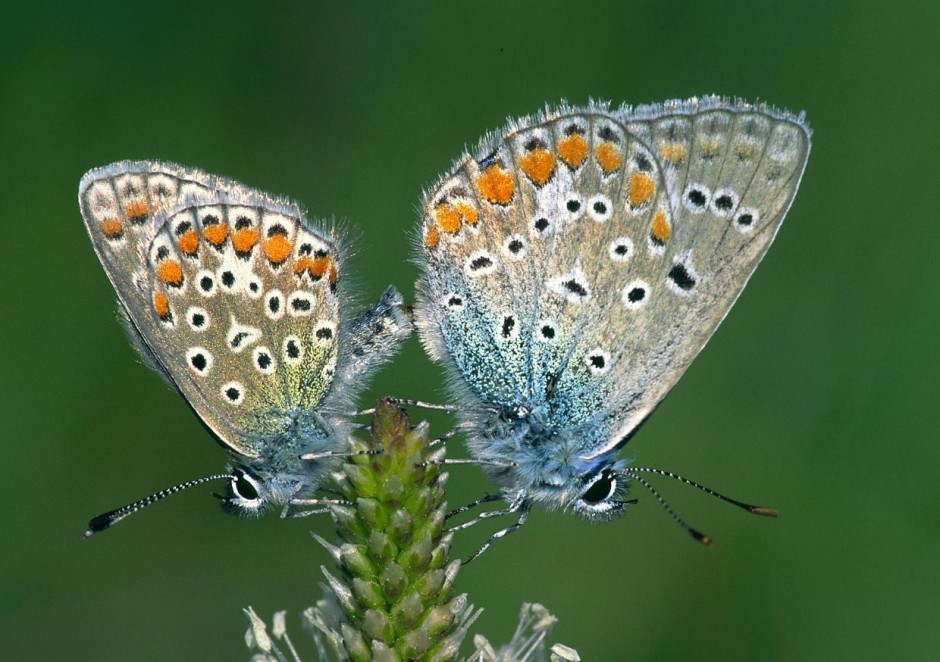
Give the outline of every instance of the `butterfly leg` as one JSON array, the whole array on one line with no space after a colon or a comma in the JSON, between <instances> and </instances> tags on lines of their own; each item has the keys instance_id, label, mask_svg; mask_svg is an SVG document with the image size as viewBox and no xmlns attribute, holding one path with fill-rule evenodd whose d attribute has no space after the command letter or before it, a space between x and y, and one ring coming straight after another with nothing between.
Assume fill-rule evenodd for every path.
<instances>
[{"instance_id":1,"label":"butterfly leg","mask_svg":"<svg viewBox=\"0 0 940 662\"><path fill-rule=\"evenodd\" d=\"M472 519L448 529L448 532L454 532L469 528L478 523L485 520L503 516L513 514L523 509L528 509L527 503L521 494L513 500L505 509L482 512ZM488 501L503 499L503 497L489 495L471 504L448 515L448 518L457 512L463 512Z\"/></svg>"},{"instance_id":2,"label":"butterfly leg","mask_svg":"<svg viewBox=\"0 0 940 662\"><path fill-rule=\"evenodd\" d=\"M469 557L462 561L461 565L465 566L485 552L497 541L521 528L526 523L531 508L526 504L519 507L519 518L515 523L495 533L475 552Z\"/></svg>"},{"instance_id":3,"label":"butterfly leg","mask_svg":"<svg viewBox=\"0 0 940 662\"><path fill-rule=\"evenodd\" d=\"M483 497L463 506L453 510L447 514L445 519L449 519L453 517L470 511L486 503L505 499L502 494L486 494Z\"/></svg>"},{"instance_id":4,"label":"butterfly leg","mask_svg":"<svg viewBox=\"0 0 940 662\"><path fill-rule=\"evenodd\" d=\"M453 429L445 433L430 441L428 445L432 448L444 443L458 434L458 430Z\"/></svg>"}]
</instances>

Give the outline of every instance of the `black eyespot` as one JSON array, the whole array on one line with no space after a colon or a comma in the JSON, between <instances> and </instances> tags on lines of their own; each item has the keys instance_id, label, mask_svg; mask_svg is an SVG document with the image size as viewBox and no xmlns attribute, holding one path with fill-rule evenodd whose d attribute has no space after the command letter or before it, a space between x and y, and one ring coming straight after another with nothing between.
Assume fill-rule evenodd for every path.
<instances>
[{"instance_id":1,"label":"black eyespot","mask_svg":"<svg viewBox=\"0 0 940 662\"><path fill-rule=\"evenodd\" d=\"M314 258L323 258L328 256L328 252L327 251L322 249L319 249L314 252Z\"/></svg>"},{"instance_id":2,"label":"black eyespot","mask_svg":"<svg viewBox=\"0 0 940 662\"><path fill-rule=\"evenodd\" d=\"M512 239L507 245L508 250L513 254L517 254L521 251L524 246L522 240L518 239Z\"/></svg>"},{"instance_id":3,"label":"black eyespot","mask_svg":"<svg viewBox=\"0 0 940 662\"><path fill-rule=\"evenodd\" d=\"M688 199L691 204L697 207L701 207L705 205L707 201L707 199L703 191L696 189L691 189L688 193Z\"/></svg>"},{"instance_id":4,"label":"black eyespot","mask_svg":"<svg viewBox=\"0 0 940 662\"><path fill-rule=\"evenodd\" d=\"M619 138L611 128L607 126L603 126L600 130L598 135L604 140L607 141L619 142Z\"/></svg>"},{"instance_id":5,"label":"black eyespot","mask_svg":"<svg viewBox=\"0 0 940 662\"><path fill-rule=\"evenodd\" d=\"M226 271L222 273L221 280L223 285L230 288L235 284L235 277L232 271Z\"/></svg>"},{"instance_id":6,"label":"black eyespot","mask_svg":"<svg viewBox=\"0 0 940 662\"><path fill-rule=\"evenodd\" d=\"M583 128L575 124L569 124L564 130L565 135L569 136L575 134L582 135L586 132Z\"/></svg>"},{"instance_id":7,"label":"black eyespot","mask_svg":"<svg viewBox=\"0 0 940 662\"><path fill-rule=\"evenodd\" d=\"M233 492L237 497L247 501L254 501L259 498L259 494L253 483L247 479L244 473L240 471L236 471L233 475L231 484Z\"/></svg>"},{"instance_id":8,"label":"black eyespot","mask_svg":"<svg viewBox=\"0 0 940 662\"><path fill-rule=\"evenodd\" d=\"M167 247L163 246L158 248L156 255L158 261L169 257L169 251Z\"/></svg>"},{"instance_id":9,"label":"black eyespot","mask_svg":"<svg viewBox=\"0 0 940 662\"><path fill-rule=\"evenodd\" d=\"M646 290L641 287L635 287L629 291L628 296L628 300L632 303L636 303L643 300L646 295Z\"/></svg>"},{"instance_id":10,"label":"black eyespot","mask_svg":"<svg viewBox=\"0 0 940 662\"><path fill-rule=\"evenodd\" d=\"M205 316L200 313L194 313L191 318L192 326L197 328L202 327L205 323Z\"/></svg>"},{"instance_id":11,"label":"black eyespot","mask_svg":"<svg viewBox=\"0 0 940 662\"><path fill-rule=\"evenodd\" d=\"M207 360L205 356L201 352L196 354L192 355L190 360L192 365L197 371L202 372L206 369L207 365Z\"/></svg>"},{"instance_id":12,"label":"black eyespot","mask_svg":"<svg viewBox=\"0 0 940 662\"><path fill-rule=\"evenodd\" d=\"M591 355L588 360L591 366L600 370L604 368L606 363L604 357L600 355Z\"/></svg>"},{"instance_id":13,"label":"black eyespot","mask_svg":"<svg viewBox=\"0 0 940 662\"><path fill-rule=\"evenodd\" d=\"M289 358L294 359L298 358L300 355L300 348L294 340L289 340L286 345L286 353Z\"/></svg>"},{"instance_id":14,"label":"black eyespot","mask_svg":"<svg viewBox=\"0 0 940 662\"><path fill-rule=\"evenodd\" d=\"M506 339L510 338L513 330L515 326L515 318L511 315L506 315L503 320L501 331L503 338Z\"/></svg>"},{"instance_id":15,"label":"black eyespot","mask_svg":"<svg viewBox=\"0 0 940 662\"><path fill-rule=\"evenodd\" d=\"M236 230L240 230L252 227L251 226L251 220L245 216L241 216L236 219L234 226Z\"/></svg>"},{"instance_id":16,"label":"black eyespot","mask_svg":"<svg viewBox=\"0 0 940 662\"><path fill-rule=\"evenodd\" d=\"M492 266L493 262L488 256L484 255L474 258L470 263L470 270L476 271L487 267Z\"/></svg>"},{"instance_id":17,"label":"black eyespot","mask_svg":"<svg viewBox=\"0 0 940 662\"><path fill-rule=\"evenodd\" d=\"M681 289L687 291L692 289L695 285L696 281L692 276L686 266L681 263L675 263L668 273L668 276L675 285Z\"/></svg>"},{"instance_id":18,"label":"black eyespot","mask_svg":"<svg viewBox=\"0 0 940 662\"><path fill-rule=\"evenodd\" d=\"M540 330L541 334L542 334L543 338L550 340L554 338L556 334L556 329L549 325L543 325Z\"/></svg>"},{"instance_id":19,"label":"black eyespot","mask_svg":"<svg viewBox=\"0 0 940 662\"><path fill-rule=\"evenodd\" d=\"M249 288L251 292L258 292L259 288L259 286L257 282L252 282L249 284Z\"/></svg>"},{"instance_id":20,"label":"black eyespot","mask_svg":"<svg viewBox=\"0 0 940 662\"><path fill-rule=\"evenodd\" d=\"M308 256L312 254L313 250L312 245L308 243L305 243L300 246L298 253L302 256Z\"/></svg>"},{"instance_id":21,"label":"black eyespot","mask_svg":"<svg viewBox=\"0 0 940 662\"><path fill-rule=\"evenodd\" d=\"M264 370L271 366L272 360L270 355L264 352L257 353L257 364L260 369Z\"/></svg>"},{"instance_id":22,"label":"black eyespot","mask_svg":"<svg viewBox=\"0 0 940 662\"><path fill-rule=\"evenodd\" d=\"M316 330L315 334L317 338L321 340L327 340L332 339L333 335L333 330L327 327L323 327Z\"/></svg>"},{"instance_id":23,"label":"black eyespot","mask_svg":"<svg viewBox=\"0 0 940 662\"><path fill-rule=\"evenodd\" d=\"M209 276L204 276L200 279L199 284L200 288L205 292L208 292L212 290L214 283L213 279Z\"/></svg>"},{"instance_id":24,"label":"black eyespot","mask_svg":"<svg viewBox=\"0 0 940 662\"><path fill-rule=\"evenodd\" d=\"M269 227L267 233L267 237L270 238L276 235L281 235L285 236L288 234L286 229L281 225L276 223Z\"/></svg>"},{"instance_id":25,"label":"black eyespot","mask_svg":"<svg viewBox=\"0 0 940 662\"><path fill-rule=\"evenodd\" d=\"M280 307L280 298L277 296L272 296L268 301L268 307L271 313L275 313L275 314L279 311Z\"/></svg>"},{"instance_id":26,"label":"black eyespot","mask_svg":"<svg viewBox=\"0 0 940 662\"><path fill-rule=\"evenodd\" d=\"M611 496L617 483L610 469L604 469L600 475L582 495L581 500L588 504L593 505L603 502Z\"/></svg>"},{"instance_id":27,"label":"black eyespot","mask_svg":"<svg viewBox=\"0 0 940 662\"><path fill-rule=\"evenodd\" d=\"M737 217L736 221L739 225L747 227L753 223L753 215L749 213L742 213Z\"/></svg>"},{"instance_id":28,"label":"black eyespot","mask_svg":"<svg viewBox=\"0 0 940 662\"><path fill-rule=\"evenodd\" d=\"M603 215L607 212L607 207L602 201L598 201L593 204L593 209L595 213Z\"/></svg>"},{"instance_id":29,"label":"black eyespot","mask_svg":"<svg viewBox=\"0 0 940 662\"><path fill-rule=\"evenodd\" d=\"M539 232L543 232L547 229L549 225L549 221L544 217L536 220L534 226Z\"/></svg>"},{"instance_id":30,"label":"black eyespot","mask_svg":"<svg viewBox=\"0 0 940 662\"><path fill-rule=\"evenodd\" d=\"M567 201L566 206L569 212L575 213L580 210L581 205L580 201L572 199Z\"/></svg>"},{"instance_id":31,"label":"black eyespot","mask_svg":"<svg viewBox=\"0 0 940 662\"><path fill-rule=\"evenodd\" d=\"M715 199L714 203L716 208L722 211L730 211L734 204L732 197L726 194L720 196Z\"/></svg>"},{"instance_id":32,"label":"black eyespot","mask_svg":"<svg viewBox=\"0 0 940 662\"><path fill-rule=\"evenodd\" d=\"M644 154L638 154L635 159L636 164L638 169L645 172L649 172L653 170L653 166L648 157Z\"/></svg>"},{"instance_id":33,"label":"black eyespot","mask_svg":"<svg viewBox=\"0 0 940 662\"><path fill-rule=\"evenodd\" d=\"M175 232L176 236L181 236L192 229L192 224L188 221L183 221L176 227Z\"/></svg>"},{"instance_id":34,"label":"black eyespot","mask_svg":"<svg viewBox=\"0 0 940 662\"><path fill-rule=\"evenodd\" d=\"M291 300L291 307L296 311L307 311L311 310L311 302L309 299L301 297L297 297Z\"/></svg>"},{"instance_id":35,"label":"black eyespot","mask_svg":"<svg viewBox=\"0 0 940 662\"><path fill-rule=\"evenodd\" d=\"M579 297L586 297L588 293L587 289L580 283L574 279L563 282L565 289Z\"/></svg>"},{"instance_id":36,"label":"black eyespot","mask_svg":"<svg viewBox=\"0 0 940 662\"><path fill-rule=\"evenodd\" d=\"M215 225L220 223L220 219L216 215L212 214L207 214L203 219L203 225Z\"/></svg>"},{"instance_id":37,"label":"black eyespot","mask_svg":"<svg viewBox=\"0 0 940 662\"><path fill-rule=\"evenodd\" d=\"M451 307L458 307L462 305L463 301L461 297L457 296L451 296L448 300L447 304Z\"/></svg>"},{"instance_id":38,"label":"black eyespot","mask_svg":"<svg viewBox=\"0 0 940 662\"><path fill-rule=\"evenodd\" d=\"M619 244L615 247L614 252L618 255L623 256L627 254L629 249L625 244Z\"/></svg>"},{"instance_id":39,"label":"black eyespot","mask_svg":"<svg viewBox=\"0 0 940 662\"><path fill-rule=\"evenodd\" d=\"M236 387L230 386L225 390L225 394L232 402L236 402L239 398L241 394L240 390Z\"/></svg>"}]
</instances>

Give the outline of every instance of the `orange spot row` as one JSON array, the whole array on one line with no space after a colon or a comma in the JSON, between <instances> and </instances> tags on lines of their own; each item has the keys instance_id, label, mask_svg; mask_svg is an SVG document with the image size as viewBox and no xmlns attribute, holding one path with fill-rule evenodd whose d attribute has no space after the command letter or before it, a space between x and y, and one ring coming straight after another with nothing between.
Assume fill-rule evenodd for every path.
<instances>
[{"instance_id":1,"label":"orange spot row","mask_svg":"<svg viewBox=\"0 0 940 662\"><path fill-rule=\"evenodd\" d=\"M437 229L434 224L429 223L426 227L424 235L424 245L429 249L436 247L439 242L439 235Z\"/></svg>"},{"instance_id":2,"label":"orange spot row","mask_svg":"<svg viewBox=\"0 0 940 662\"><path fill-rule=\"evenodd\" d=\"M650 236L655 242L661 245L667 243L671 235L671 227L667 218L662 209L658 209L653 218L651 224Z\"/></svg>"},{"instance_id":3,"label":"orange spot row","mask_svg":"<svg viewBox=\"0 0 940 662\"><path fill-rule=\"evenodd\" d=\"M512 177L497 164L493 163L488 166L482 175L479 176L476 183L478 191L489 202L502 205L509 203L513 197L515 184Z\"/></svg>"},{"instance_id":4,"label":"orange spot row","mask_svg":"<svg viewBox=\"0 0 940 662\"><path fill-rule=\"evenodd\" d=\"M229 232L228 226L222 223L218 223L205 226L203 230L203 238L215 247L221 247L224 243L228 236Z\"/></svg>"},{"instance_id":5,"label":"orange spot row","mask_svg":"<svg viewBox=\"0 0 940 662\"><path fill-rule=\"evenodd\" d=\"M571 134L561 141L558 145L558 152L559 156L570 168L575 169L580 167L587 155L588 151L588 145L584 137L578 134Z\"/></svg>"},{"instance_id":6,"label":"orange spot row","mask_svg":"<svg viewBox=\"0 0 940 662\"><path fill-rule=\"evenodd\" d=\"M432 212L434 219L441 230L449 234L456 234L461 228L463 224L471 225L475 225L479 218L478 211L468 203L461 201L454 203L442 203L437 205Z\"/></svg>"},{"instance_id":7,"label":"orange spot row","mask_svg":"<svg viewBox=\"0 0 940 662\"><path fill-rule=\"evenodd\" d=\"M291 244L287 237L281 234L275 234L263 242L263 250L265 255L270 262L276 265L283 263L290 255L292 248Z\"/></svg>"},{"instance_id":8,"label":"orange spot row","mask_svg":"<svg viewBox=\"0 0 940 662\"><path fill-rule=\"evenodd\" d=\"M677 164L681 163L685 156L686 150L685 146L680 143L665 143L660 146L659 153L664 160L673 164Z\"/></svg>"},{"instance_id":9,"label":"orange spot row","mask_svg":"<svg viewBox=\"0 0 940 662\"><path fill-rule=\"evenodd\" d=\"M119 239L123 234L124 230L123 226L119 220L115 218L107 218L100 223L100 231L109 239Z\"/></svg>"},{"instance_id":10,"label":"orange spot row","mask_svg":"<svg viewBox=\"0 0 940 662\"><path fill-rule=\"evenodd\" d=\"M157 291L153 297L153 306L157 316L162 320L167 320L170 316L170 311L168 299L165 293L161 291Z\"/></svg>"},{"instance_id":11,"label":"orange spot row","mask_svg":"<svg viewBox=\"0 0 940 662\"><path fill-rule=\"evenodd\" d=\"M595 148L595 158L605 174L609 174L618 169L622 162L622 155L614 142L604 142L599 144Z\"/></svg>"},{"instance_id":12,"label":"orange spot row","mask_svg":"<svg viewBox=\"0 0 940 662\"><path fill-rule=\"evenodd\" d=\"M180 252L191 256L196 254L198 250L199 236L195 230L190 230L182 234L178 239L178 245Z\"/></svg>"},{"instance_id":13,"label":"orange spot row","mask_svg":"<svg viewBox=\"0 0 940 662\"><path fill-rule=\"evenodd\" d=\"M232 236L232 244L237 253L247 253L259 242L259 235L258 231L252 228L244 228L235 232Z\"/></svg>"},{"instance_id":14,"label":"orange spot row","mask_svg":"<svg viewBox=\"0 0 940 662\"><path fill-rule=\"evenodd\" d=\"M555 158L552 153L544 149L534 149L523 156L519 158L519 164L523 171L532 182L538 186L545 184L553 174L555 167Z\"/></svg>"},{"instance_id":15,"label":"orange spot row","mask_svg":"<svg viewBox=\"0 0 940 662\"><path fill-rule=\"evenodd\" d=\"M182 285L184 277L182 267L178 261L171 259L165 259L157 266L157 277L164 283L173 286L178 286Z\"/></svg>"},{"instance_id":16,"label":"orange spot row","mask_svg":"<svg viewBox=\"0 0 940 662\"><path fill-rule=\"evenodd\" d=\"M148 203L142 199L136 199L125 204L125 211L128 218L133 221L144 217L148 214L150 209Z\"/></svg>"},{"instance_id":17,"label":"orange spot row","mask_svg":"<svg viewBox=\"0 0 940 662\"><path fill-rule=\"evenodd\" d=\"M630 176L629 185L630 190L628 198L629 204L633 207L637 207L647 202L653 195L655 191L655 184L652 178L643 172L637 172Z\"/></svg>"},{"instance_id":18,"label":"orange spot row","mask_svg":"<svg viewBox=\"0 0 940 662\"><path fill-rule=\"evenodd\" d=\"M313 279L318 279L329 272L330 283L335 282L336 276L336 272L335 265L332 259L328 257L314 258L303 256L298 259L294 269L296 275L301 276L306 272Z\"/></svg>"}]
</instances>

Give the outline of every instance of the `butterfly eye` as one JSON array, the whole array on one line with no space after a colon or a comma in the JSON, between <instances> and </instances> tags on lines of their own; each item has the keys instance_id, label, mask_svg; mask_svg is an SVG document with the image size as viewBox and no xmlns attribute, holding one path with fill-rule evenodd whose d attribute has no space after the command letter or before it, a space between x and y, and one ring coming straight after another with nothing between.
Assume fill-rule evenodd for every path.
<instances>
[{"instance_id":1,"label":"butterfly eye","mask_svg":"<svg viewBox=\"0 0 940 662\"><path fill-rule=\"evenodd\" d=\"M610 498L616 492L617 486L617 480L613 473L610 469L604 469L589 486L585 492L581 495L581 500L590 507L603 502Z\"/></svg>"},{"instance_id":2,"label":"butterfly eye","mask_svg":"<svg viewBox=\"0 0 940 662\"><path fill-rule=\"evenodd\" d=\"M249 503L257 501L260 497L258 487L258 482L251 476L245 472L237 469L232 475L231 484L232 493L236 498Z\"/></svg>"}]
</instances>

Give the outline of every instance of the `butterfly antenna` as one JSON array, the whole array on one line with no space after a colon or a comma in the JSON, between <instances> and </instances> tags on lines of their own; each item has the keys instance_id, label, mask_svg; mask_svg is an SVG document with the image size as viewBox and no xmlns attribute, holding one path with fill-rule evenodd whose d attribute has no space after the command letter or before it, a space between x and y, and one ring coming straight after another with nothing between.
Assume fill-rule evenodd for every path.
<instances>
[{"instance_id":1,"label":"butterfly antenna","mask_svg":"<svg viewBox=\"0 0 940 662\"><path fill-rule=\"evenodd\" d=\"M692 527L681 518L672 508L668 503L650 483L640 476L632 473L628 470L627 474L648 490L679 526L697 540L709 548L712 543L712 539L708 536L700 532Z\"/></svg>"},{"instance_id":2,"label":"butterfly antenna","mask_svg":"<svg viewBox=\"0 0 940 662\"><path fill-rule=\"evenodd\" d=\"M680 475L660 469L644 467L628 467L626 471L628 475L638 479L636 473L648 473L666 477L673 479L700 490L708 494L756 515L776 518L780 515L776 510L771 508L749 504L730 498L712 489L688 479Z\"/></svg>"},{"instance_id":3,"label":"butterfly antenna","mask_svg":"<svg viewBox=\"0 0 940 662\"><path fill-rule=\"evenodd\" d=\"M210 481L222 479L232 479L231 474L223 473L204 477L179 484L162 490L135 502L97 516L91 519L83 537L88 538L95 534L111 527L118 522L146 507L173 494Z\"/></svg>"}]
</instances>

